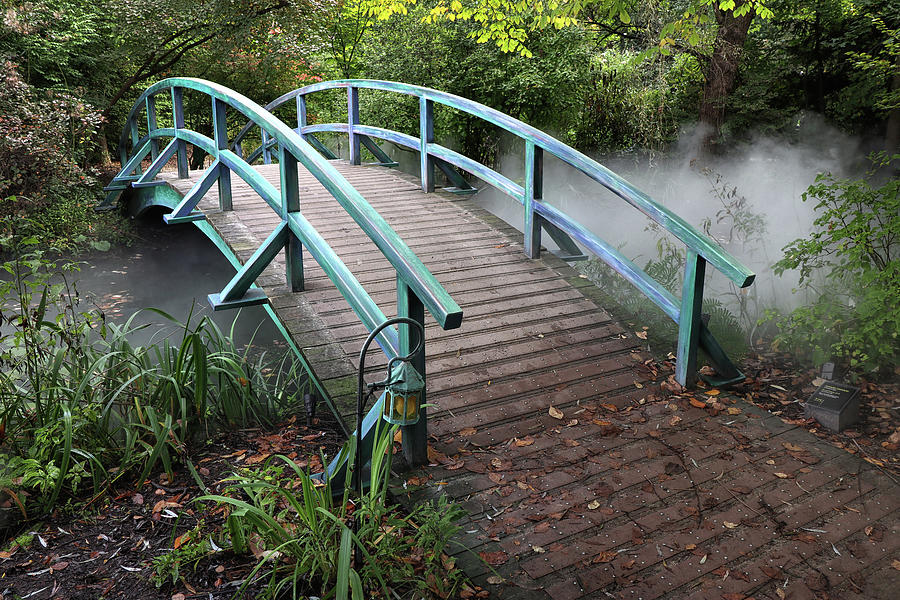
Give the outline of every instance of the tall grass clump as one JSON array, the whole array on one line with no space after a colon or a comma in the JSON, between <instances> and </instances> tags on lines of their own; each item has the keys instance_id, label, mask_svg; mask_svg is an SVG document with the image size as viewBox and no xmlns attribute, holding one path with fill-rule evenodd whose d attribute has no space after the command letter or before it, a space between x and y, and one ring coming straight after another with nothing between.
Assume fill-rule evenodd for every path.
<instances>
[{"instance_id":1,"label":"tall grass clump","mask_svg":"<svg viewBox=\"0 0 900 600\"><path fill-rule=\"evenodd\" d=\"M398 427L381 422L376 432L366 491L358 499L351 491L351 473L349 469L331 479L314 477L284 456L271 457L260 470L245 470L234 475L226 494L201 497L197 501L215 501L228 507L226 526L231 542L231 550L237 553L253 553L258 559L257 565L244 582L244 588L256 581L266 581L266 598L305 598L309 594L337 600L372 598L454 598L464 585L464 576L445 551L459 528L457 522L465 512L442 497L439 501L420 504L409 514L390 504L387 488L391 467L393 437ZM343 447L336 462L342 463L355 455L355 438L351 438ZM354 558L357 549L362 558L358 564Z\"/></svg>"},{"instance_id":2,"label":"tall grass clump","mask_svg":"<svg viewBox=\"0 0 900 600\"><path fill-rule=\"evenodd\" d=\"M242 426L270 422L294 402L303 378L289 355L273 366L264 354L254 360L236 348L231 331L223 332L208 318L182 323L160 310L146 309L169 323L164 336L144 346L132 344L133 333L149 325L135 325L136 314L121 325L109 323L99 311L81 310L81 299L71 277L77 267L49 260L34 238L8 235L0 240L6 259L0 267L5 272L0 280L0 496L7 496L26 519L50 511L62 499L100 491L121 478L142 481L159 466L171 475L179 462L192 468L184 449L224 426Z\"/></svg>"}]
</instances>

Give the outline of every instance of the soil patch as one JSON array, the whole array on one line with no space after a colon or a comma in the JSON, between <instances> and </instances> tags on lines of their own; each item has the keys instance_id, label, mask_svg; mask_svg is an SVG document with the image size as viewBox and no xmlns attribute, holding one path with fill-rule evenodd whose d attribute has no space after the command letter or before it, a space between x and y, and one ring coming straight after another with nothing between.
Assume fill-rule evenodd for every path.
<instances>
[{"instance_id":1,"label":"soil patch","mask_svg":"<svg viewBox=\"0 0 900 600\"><path fill-rule=\"evenodd\" d=\"M158 586L154 579L153 559L166 554L180 545L184 535L196 527L216 545L223 521L222 513L210 504L194 502L203 492L187 470L179 469L171 482L165 474L158 474L138 488L122 486L88 502L88 507L73 514L59 510L42 523L34 524L22 533L32 533L30 546L0 554L0 598L88 600L105 599L140 599L231 598L257 561L252 555L235 555L229 551L217 552L182 565L174 584L170 576ZM292 418L269 430L257 428L226 432L207 444L191 450L191 458L208 493L220 493L228 483L224 481L237 467L259 465L272 455L283 454L314 473L322 468L320 456L335 457L345 438L332 416L316 419L308 426L300 419ZM242 597L258 598L260 589L251 587ZM1 543L5 551L13 544L11 539Z\"/></svg>"}]
</instances>

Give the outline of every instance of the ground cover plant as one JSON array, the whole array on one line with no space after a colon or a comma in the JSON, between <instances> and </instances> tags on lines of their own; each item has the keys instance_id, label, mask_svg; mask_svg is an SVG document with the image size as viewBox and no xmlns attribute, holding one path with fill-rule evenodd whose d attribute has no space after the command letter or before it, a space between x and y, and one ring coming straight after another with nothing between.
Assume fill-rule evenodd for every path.
<instances>
[{"instance_id":1,"label":"ground cover plant","mask_svg":"<svg viewBox=\"0 0 900 600\"><path fill-rule=\"evenodd\" d=\"M265 354L255 360L236 348L230 332L223 332L208 318L181 323L162 311L149 310L168 323L153 344L134 346L129 338L137 329L134 316L120 325L110 322L98 310L82 310L81 299L71 277L77 266L49 260L35 237L7 237L2 241L12 257L1 265L6 275L0 282L0 365L0 487L25 521L50 512L62 500L100 493L118 480L141 481L158 467L171 474L179 464L192 465L186 453L187 445L209 437L220 427L251 426L272 421L303 392L301 373L288 355L280 364L270 365Z\"/></svg>"}]
</instances>

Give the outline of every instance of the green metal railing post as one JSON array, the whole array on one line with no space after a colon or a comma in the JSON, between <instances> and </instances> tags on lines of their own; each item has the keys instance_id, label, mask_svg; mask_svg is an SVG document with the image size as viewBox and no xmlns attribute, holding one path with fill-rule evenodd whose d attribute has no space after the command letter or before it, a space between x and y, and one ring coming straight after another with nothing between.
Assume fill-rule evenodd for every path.
<instances>
[{"instance_id":1,"label":"green metal railing post","mask_svg":"<svg viewBox=\"0 0 900 600\"><path fill-rule=\"evenodd\" d=\"M697 354L702 324L701 316L706 260L689 247L686 253L686 259L681 301L677 347L676 380L683 386L688 387L693 385L697 378Z\"/></svg>"},{"instance_id":2,"label":"green metal railing post","mask_svg":"<svg viewBox=\"0 0 900 600\"><path fill-rule=\"evenodd\" d=\"M228 139L226 113L227 105L222 101L214 97L212 101L213 107L214 138L218 150L228 150ZM224 164L220 164L219 168L218 179L219 205L221 210L226 211L233 211L231 180L231 170ZM218 159L218 151L216 157Z\"/></svg>"},{"instance_id":3,"label":"green metal railing post","mask_svg":"<svg viewBox=\"0 0 900 600\"><path fill-rule=\"evenodd\" d=\"M525 162L526 175L524 193L524 252L530 258L535 259L540 257L542 218L534 212L535 201L540 201L542 197L543 169L543 150L528 139L526 143Z\"/></svg>"},{"instance_id":4,"label":"green metal railing post","mask_svg":"<svg viewBox=\"0 0 900 600\"><path fill-rule=\"evenodd\" d=\"M427 409L425 408L427 384L419 398L420 404L419 421L414 425L402 427L402 449L404 458L410 466L417 466L427 464ZM416 321L424 326L425 309L423 304L410 287L398 275L397 282L398 306L398 317L406 317ZM417 341L412 327L400 327L399 334L399 355L404 356L413 350ZM423 380L427 382L425 359L425 343L422 339L421 352L410 362L419 372Z\"/></svg>"},{"instance_id":5,"label":"green metal railing post","mask_svg":"<svg viewBox=\"0 0 900 600\"><path fill-rule=\"evenodd\" d=\"M145 106L148 129L148 133L157 129L156 101L155 96L151 95L146 98ZM159 152L159 143L157 139L151 139L151 161L155 160L158 156Z\"/></svg>"},{"instance_id":6,"label":"green metal railing post","mask_svg":"<svg viewBox=\"0 0 900 600\"><path fill-rule=\"evenodd\" d=\"M282 146L279 151L279 158L282 210L282 219L288 222L291 213L300 213L300 204L298 166L297 158ZM302 243L295 233L291 232L288 236L285 251L287 280L292 290L296 292L304 290L304 281L302 247Z\"/></svg>"},{"instance_id":7,"label":"green metal railing post","mask_svg":"<svg viewBox=\"0 0 900 600\"><path fill-rule=\"evenodd\" d=\"M307 126L307 116L306 99L304 95L298 95L296 98L297 126L298 133L303 140L308 141L306 134L303 133L303 128Z\"/></svg>"},{"instance_id":8,"label":"green metal railing post","mask_svg":"<svg viewBox=\"0 0 900 600\"><path fill-rule=\"evenodd\" d=\"M176 130L185 128L185 124L183 104L183 88L179 87L172 87L173 117L173 123ZM176 158L178 178L183 179L189 177L189 169L186 144L184 140L178 139L177 143Z\"/></svg>"},{"instance_id":9,"label":"green metal railing post","mask_svg":"<svg viewBox=\"0 0 900 600\"><path fill-rule=\"evenodd\" d=\"M434 134L433 101L420 96L420 170L422 186L423 191L427 193L433 192L435 188L434 177L434 160L428 153L427 145L434 142Z\"/></svg>"},{"instance_id":10,"label":"green metal railing post","mask_svg":"<svg viewBox=\"0 0 900 600\"><path fill-rule=\"evenodd\" d=\"M132 147L135 149L140 139L139 127L138 126L137 121L133 120L129 124L131 133ZM138 162L135 167L134 172L137 175L141 175L143 171L142 166L140 162Z\"/></svg>"},{"instance_id":11,"label":"green metal railing post","mask_svg":"<svg viewBox=\"0 0 900 600\"><path fill-rule=\"evenodd\" d=\"M263 129L261 129L261 136L262 150L263 160L264 164L271 164L272 160L268 133Z\"/></svg>"},{"instance_id":12,"label":"green metal railing post","mask_svg":"<svg viewBox=\"0 0 900 600\"><path fill-rule=\"evenodd\" d=\"M349 145L349 160L351 165L361 165L361 159L360 138L355 129L360 124L359 115L359 89L355 87L348 87L348 123Z\"/></svg>"}]
</instances>

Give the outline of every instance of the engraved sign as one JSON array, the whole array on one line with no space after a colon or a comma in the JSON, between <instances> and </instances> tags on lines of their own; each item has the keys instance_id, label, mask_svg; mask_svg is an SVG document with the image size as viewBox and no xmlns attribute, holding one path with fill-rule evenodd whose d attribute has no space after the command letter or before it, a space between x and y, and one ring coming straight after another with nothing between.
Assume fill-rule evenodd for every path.
<instances>
[{"instance_id":1,"label":"engraved sign","mask_svg":"<svg viewBox=\"0 0 900 600\"><path fill-rule=\"evenodd\" d=\"M806 415L815 419L830 430L838 432L858 421L859 405L859 388L844 383L832 381L824 381L805 404Z\"/></svg>"}]
</instances>

